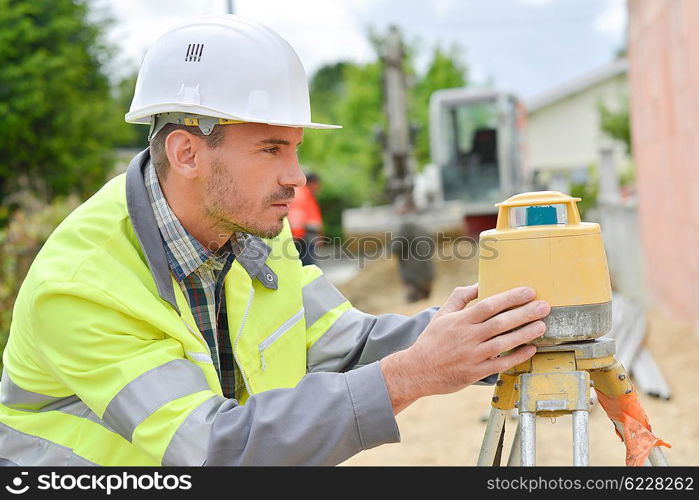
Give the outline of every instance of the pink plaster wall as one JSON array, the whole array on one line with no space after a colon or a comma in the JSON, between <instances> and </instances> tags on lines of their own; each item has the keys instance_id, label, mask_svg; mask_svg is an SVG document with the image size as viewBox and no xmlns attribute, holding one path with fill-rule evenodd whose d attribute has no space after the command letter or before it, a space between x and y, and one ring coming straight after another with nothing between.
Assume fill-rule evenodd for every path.
<instances>
[{"instance_id":1,"label":"pink plaster wall","mask_svg":"<svg viewBox=\"0 0 699 500\"><path fill-rule=\"evenodd\" d=\"M699 0L628 0L629 24L629 49L633 154L636 165L641 235L650 299L681 320L699 326L699 25Z\"/></svg>"}]
</instances>

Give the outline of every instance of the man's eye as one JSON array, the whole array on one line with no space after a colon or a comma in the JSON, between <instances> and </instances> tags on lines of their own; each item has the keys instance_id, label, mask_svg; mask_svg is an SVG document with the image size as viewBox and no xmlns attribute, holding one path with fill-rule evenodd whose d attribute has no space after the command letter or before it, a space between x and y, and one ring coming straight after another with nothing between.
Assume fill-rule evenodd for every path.
<instances>
[{"instance_id":1,"label":"man's eye","mask_svg":"<svg viewBox=\"0 0 699 500\"><path fill-rule=\"evenodd\" d=\"M264 152L271 153L273 154L278 152L279 151L279 147L278 146L275 146L271 147L263 149Z\"/></svg>"}]
</instances>

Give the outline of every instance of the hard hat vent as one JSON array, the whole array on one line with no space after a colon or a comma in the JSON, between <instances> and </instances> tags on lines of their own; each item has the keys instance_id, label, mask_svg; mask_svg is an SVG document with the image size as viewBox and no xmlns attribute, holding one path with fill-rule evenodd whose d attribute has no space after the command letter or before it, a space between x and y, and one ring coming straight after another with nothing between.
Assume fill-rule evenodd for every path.
<instances>
[{"instance_id":1,"label":"hard hat vent","mask_svg":"<svg viewBox=\"0 0 699 500\"><path fill-rule=\"evenodd\" d=\"M198 43L190 43L188 46L185 58L185 62L200 62L201 58L203 52L204 44Z\"/></svg>"}]
</instances>

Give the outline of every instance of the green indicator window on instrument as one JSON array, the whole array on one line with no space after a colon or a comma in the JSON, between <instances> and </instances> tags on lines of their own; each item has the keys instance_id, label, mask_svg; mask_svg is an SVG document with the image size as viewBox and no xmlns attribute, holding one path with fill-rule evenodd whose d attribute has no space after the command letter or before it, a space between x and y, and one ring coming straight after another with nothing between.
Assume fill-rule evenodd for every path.
<instances>
[{"instance_id":1,"label":"green indicator window on instrument","mask_svg":"<svg viewBox=\"0 0 699 500\"><path fill-rule=\"evenodd\" d=\"M557 224L556 208L552 206L531 206L526 208L526 226Z\"/></svg>"},{"instance_id":2,"label":"green indicator window on instrument","mask_svg":"<svg viewBox=\"0 0 699 500\"><path fill-rule=\"evenodd\" d=\"M517 207L513 207L510 212L510 227L520 227L563 224L567 224L567 216L565 204L553 204L551 205L538 205Z\"/></svg>"}]
</instances>

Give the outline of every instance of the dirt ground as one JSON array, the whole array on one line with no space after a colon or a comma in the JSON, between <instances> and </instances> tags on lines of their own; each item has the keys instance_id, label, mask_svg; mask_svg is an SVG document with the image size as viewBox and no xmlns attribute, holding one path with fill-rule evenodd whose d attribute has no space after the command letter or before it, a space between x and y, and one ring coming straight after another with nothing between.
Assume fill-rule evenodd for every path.
<instances>
[{"instance_id":1,"label":"dirt ground","mask_svg":"<svg viewBox=\"0 0 699 500\"><path fill-rule=\"evenodd\" d=\"M473 386L455 394L429 397L418 401L397 416L401 437L401 443L385 445L361 453L342 464L350 466L438 466L475 465L485 429L484 419L489 412L492 387ZM641 401L656 435L674 447L664 451L671 465L699 465L699 339L688 326L672 322L661 310L648 312L648 331L645 342L672 390L672 398L668 401L641 394ZM357 308L372 313L394 312L409 314L443 302L455 286L477 282L477 259L453 259L454 249L447 246L441 248L441 258L437 259L437 277L432 298L410 305L404 301L395 258L368 262L352 280L339 287ZM537 418L537 465L568 465L572 463L572 444L571 417L565 416L552 421L542 418ZM614 433L613 425L599 405L595 403L590 416L590 465L624 465L625 447ZM507 419L503 463L507 458L516 424L516 419ZM469 256L467 247L459 247L457 255Z\"/></svg>"}]
</instances>

